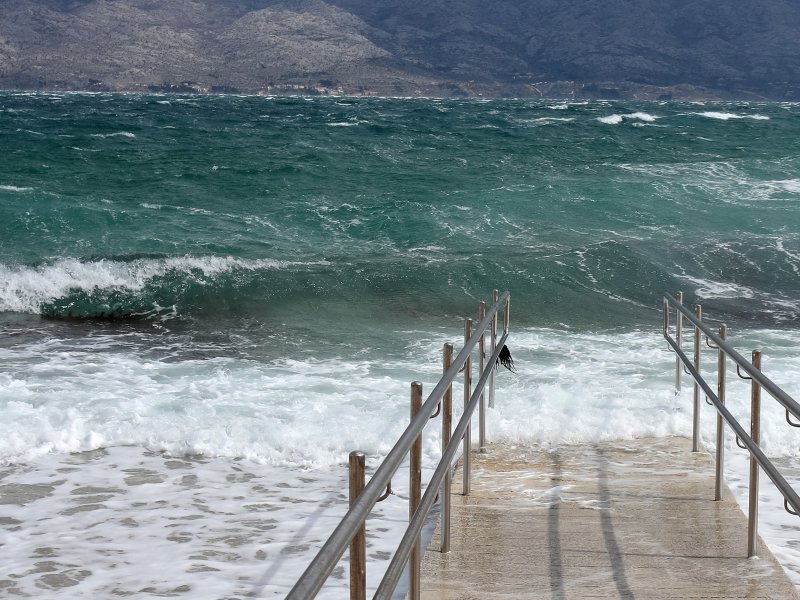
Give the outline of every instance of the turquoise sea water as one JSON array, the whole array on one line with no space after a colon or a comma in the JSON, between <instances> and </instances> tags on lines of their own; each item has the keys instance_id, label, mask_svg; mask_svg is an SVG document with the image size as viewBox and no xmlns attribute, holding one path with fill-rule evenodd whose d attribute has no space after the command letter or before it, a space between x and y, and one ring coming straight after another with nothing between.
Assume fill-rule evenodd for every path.
<instances>
[{"instance_id":1,"label":"turquoise sea water","mask_svg":"<svg viewBox=\"0 0 800 600\"><path fill-rule=\"evenodd\" d=\"M517 323L546 326L606 327L650 322L662 291L686 288L689 296L710 296L731 318L779 325L795 320L798 310L800 107L793 105L648 104L304 98L7 94L0 96L3 153L0 157L0 245L7 282L0 296L0 311L6 314L55 317L140 316L194 331L260 329L302 311L306 320L327 305L339 321L378 322L457 313L480 291L496 287L513 291Z\"/></svg>"},{"instance_id":2,"label":"turquoise sea water","mask_svg":"<svg viewBox=\"0 0 800 600\"><path fill-rule=\"evenodd\" d=\"M800 104L662 103L12 93L0 96L0 433L0 462L28 466L72 451L129 446L186 454L254 460L283 482L286 469L332 470L356 447L378 457L391 446L407 420L408 381L422 377L428 390L438 375L441 343L459 338L463 316L473 316L494 287L512 292L512 350L520 374L499 376L498 409L489 421L490 435L546 445L669 434L688 435L690 398L671 393L673 359L659 340L661 294L683 290L688 303L702 302L708 319L726 322L741 352L764 347L766 372L797 398L800 361ZM768 452L790 462L800 455L800 443L778 413L764 416ZM75 593L104 595L104 580L89 577ZM269 542L279 558L295 534ZM729 400L745 416L748 390ZM303 512L287 500L286 510L302 522ZM708 439L714 439L711 413L703 420ZM425 456L435 461L438 440L432 439ZM321 483L306 496L330 494ZM289 565L299 573L309 556ZM774 531L795 531L776 521Z\"/></svg>"}]
</instances>

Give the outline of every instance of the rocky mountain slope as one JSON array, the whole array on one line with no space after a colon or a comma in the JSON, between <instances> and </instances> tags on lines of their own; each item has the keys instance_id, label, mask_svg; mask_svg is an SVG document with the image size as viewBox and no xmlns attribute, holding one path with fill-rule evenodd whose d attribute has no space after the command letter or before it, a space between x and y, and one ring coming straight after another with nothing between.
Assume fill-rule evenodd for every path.
<instances>
[{"instance_id":1,"label":"rocky mountain slope","mask_svg":"<svg viewBox=\"0 0 800 600\"><path fill-rule=\"evenodd\" d=\"M800 99L800 4L794 0L763 0L759 2L690 0L4 0L0 1L0 87L31 89L101 89L124 90L171 89L262 91L301 90L305 91L413 95L530 95L598 97L695 97Z\"/></svg>"}]
</instances>

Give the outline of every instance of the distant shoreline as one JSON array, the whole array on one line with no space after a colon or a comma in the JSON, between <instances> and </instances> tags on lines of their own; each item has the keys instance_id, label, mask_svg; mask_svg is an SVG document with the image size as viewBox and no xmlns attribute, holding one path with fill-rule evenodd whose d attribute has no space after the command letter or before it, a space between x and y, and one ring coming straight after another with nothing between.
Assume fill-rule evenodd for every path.
<instances>
[{"instance_id":1,"label":"distant shoreline","mask_svg":"<svg viewBox=\"0 0 800 600\"><path fill-rule=\"evenodd\" d=\"M419 89L390 92L385 89L359 89L349 86L341 86L334 88L297 84L278 85L252 89L240 89L224 86L209 86L187 81L179 84L137 85L118 87L87 86L83 87L34 87L18 86L0 87L2 92L39 93L106 93L206 95L219 96L229 95L291 97L396 98L479 99L491 100L504 99L537 99L557 101L587 101L594 100L647 101L760 102L795 102L791 99L769 97L753 92L712 90L689 85L667 86L663 87L635 85L627 83L583 84L575 82L559 82L531 84L527 87L515 86L482 86L478 88L454 88L449 84L425 86L425 89ZM442 93L445 89L451 93Z\"/></svg>"}]
</instances>

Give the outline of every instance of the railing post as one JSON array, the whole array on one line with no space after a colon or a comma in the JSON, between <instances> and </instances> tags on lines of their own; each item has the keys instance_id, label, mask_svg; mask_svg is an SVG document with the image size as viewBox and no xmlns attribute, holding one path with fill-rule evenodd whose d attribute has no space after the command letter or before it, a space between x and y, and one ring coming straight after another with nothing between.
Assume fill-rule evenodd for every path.
<instances>
[{"instance_id":1,"label":"railing post","mask_svg":"<svg viewBox=\"0 0 800 600\"><path fill-rule=\"evenodd\" d=\"M676 343L679 349L681 350L683 322L683 315L680 311L676 309ZM681 390L681 379L682 365L679 357L676 352L675 391L677 395ZM683 303L683 292L678 291L676 297L677 301L681 306Z\"/></svg>"},{"instance_id":2,"label":"railing post","mask_svg":"<svg viewBox=\"0 0 800 600\"><path fill-rule=\"evenodd\" d=\"M719 502L722 498L722 489L724 454L724 420L721 413L717 412L716 443L716 461L715 484L715 500ZM726 354L721 346L718 351L718 377L717 392L718 398L721 404L725 405L726 365ZM719 336L724 342L726 339L726 325L724 324L719 327Z\"/></svg>"},{"instance_id":3,"label":"railing post","mask_svg":"<svg viewBox=\"0 0 800 600\"><path fill-rule=\"evenodd\" d=\"M449 465L444 478L442 496L441 541L441 552L446 553L450 551L451 496L452 470ZM442 453L450 443L452 431L452 383L444 393L442 400ZM447 372L452 363L453 343L445 343L443 350L443 373Z\"/></svg>"},{"instance_id":4,"label":"railing post","mask_svg":"<svg viewBox=\"0 0 800 600\"><path fill-rule=\"evenodd\" d=\"M700 393L700 387L696 380L693 387L694 391L693 398L693 437L692 452L699 452L699 419L700 403L699 399ZM699 326L695 326L694 331L694 368L699 375L700 370L701 348L701 330ZM702 317L702 307L699 305L695 305L695 315L699 321Z\"/></svg>"},{"instance_id":5,"label":"railing post","mask_svg":"<svg viewBox=\"0 0 800 600\"><path fill-rule=\"evenodd\" d=\"M469 495L471 487L471 422L466 428L463 439L463 471L462 476L463 482L463 495ZM464 407L466 411L471 395L471 353L466 359L464 366ZM472 331L472 319L465 319L464 339L466 343L470 339Z\"/></svg>"},{"instance_id":6,"label":"railing post","mask_svg":"<svg viewBox=\"0 0 800 600\"><path fill-rule=\"evenodd\" d=\"M412 520L420 503L421 495L421 483L422 437L421 432L412 444L410 451L409 488L409 522ZM418 535L409 557L409 600L419 600L420 596L420 540ZM422 384L416 381L411 383L411 421L422 407Z\"/></svg>"},{"instance_id":7,"label":"railing post","mask_svg":"<svg viewBox=\"0 0 800 600\"><path fill-rule=\"evenodd\" d=\"M756 556L757 552L758 499L759 487L759 464L751 452L750 465L749 493L748 528L748 558ZM754 377L751 383L751 437L754 443L760 446L760 412L761 388ZM755 369L761 371L761 352L754 350L752 354L752 364Z\"/></svg>"},{"instance_id":8,"label":"railing post","mask_svg":"<svg viewBox=\"0 0 800 600\"><path fill-rule=\"evenodd\" d=\"M484 392L482 390L479 403L479 451L482 453L486 452L486 405ZM485 366L485 332L481 334L479 342L479 376L483 373ZM479 322L483 321L486 311L486 303L482 300L479 305Z\"/></svg>"},{"instance_id":9,"label":"railing post","mask_svg":"<svg viewBox=\"0 0 800 600\"><path fill-rule=\"evenodd\" d=\"M492 365L492 370L489 381L489 407L494 409L495 401L495 372L494 365ZM491 324L491 354L493 355L496 349L497 339L497 323L498 321L497 312L495 312ZM495 288L492 293L492 303L493 307L497 303L499 296L499 291Z\"/></svg>"},{"instance_id":10,"label":"railing post","mask_svg":"<svg viewBox=\"0 0 800 600\"><path fill-rule=\"evenodd\" d=\"M366 524L362 523L350 542L350 600L366 600ZM349 502L351 507L365 487L365 453L358 451L352 451L349 456Z\"/></svg>"},{"instance_id":11,"label":"railing post","mask_svg":"<svg viewBox=\"0 0 800 600\"><path fill-rule=\"evenodd\" d=\"M504 327L503 331L505 335L509 330L510 318L510 296L506 301L504 309Z\"/></svg>"}]
</instances>

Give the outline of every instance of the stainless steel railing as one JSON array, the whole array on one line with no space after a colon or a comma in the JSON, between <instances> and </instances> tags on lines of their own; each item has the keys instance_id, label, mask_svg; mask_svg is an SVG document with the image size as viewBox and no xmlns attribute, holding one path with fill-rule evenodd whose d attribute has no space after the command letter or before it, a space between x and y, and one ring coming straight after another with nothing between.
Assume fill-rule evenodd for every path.
<instances>
[{"instance_id":1,"label":"stainless steel railing","mask_svg":"<svg viewBox=\"0 0 800 600\"><path fill-rule=\"evenodd\" d=\"M753 350L751 362L738 353L727 341L727 327L721 324L717 335L702 319L702 308L696 304L693 312L684 307L682 294L678 293L676 298L668 294L663 295L663 335L676 355L676 371L675 382L676 394L680 391L682 370L694 379L693 410L693 451L697 452L699 448L699 434L700 391L704 394L707 402L717 409L715 500L720 500L724 457L724 421L735 432L737 444L750 452L749 501L748 512L748 558L756 555L758 508L758 486L759 468L764 471L784 497L784 508L792 514L800 514L800 497L760 448L760 429L761 389L765 391L784 407L787 423L794 427L800 427L800 422L792 422L791 415L800 420L800 405L761 371L761 352ZM727 359L732 360L740 377L751 381L751 424L749 433L725 406ZM707 346L717 350L717 392L713 391L701 374L701 356L703 335ZM682 350L683 324L684 317L694 325L693 349L694 355L691 361ZM670 308L674 307L676 316L675 339L670 334Z\"/></svg>"},{"instance_id":2,"label":"stainless steel railing","mask_svg":"<svg viewBox=\"0 0 800 600\"><path fill-rule=\"evenodd\" d=\"M471 319L465 319L465 344L454 360L452 360L453 344L445 344L443 352L443 376L422 404L422 383L411 383L412 418L410 423L367 484L363 486L363 452L351 453L351 503L348 511L287 596L287 600L310 600L315 597L349 546L351 550L351 599L365 599L364 530L367 517L407 455L411 452L410 465L409 525L373 597L382 600L390 600L408 562L409 566L409 597L413 600L419 599L420 533L430 511L441 491L442 504L441 543L443 553L449 549L450 523L450 482L453 460L463 442L463 494L469 495L471 445L470 438L471 423L476 407L480 407L479 448L485 447L484 391L488 382L490 403L494 401L494 370L509 333L510 295L507 291L500 295L494 289L492 306L487 310L483 301L480 306L480 321L473 331ZM442 416L442 456L421 498L420 465L421 435L426 423L441 412ZM452 383L463 370L464 380L464 411L455 428L451 433ZM477 345L479 349L481 367L477 383L472 387L471 356ZM491 354L485 363L484 346L488 329L491 336ZM502 310L504 316L502 337L496 339L498 314Z\"/></svg>"}]
</instances>

